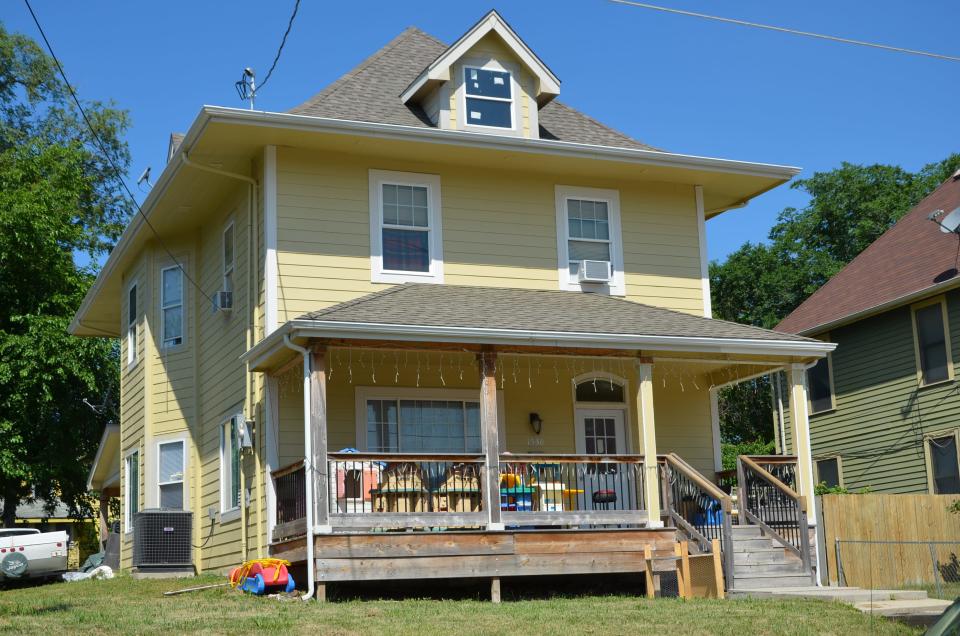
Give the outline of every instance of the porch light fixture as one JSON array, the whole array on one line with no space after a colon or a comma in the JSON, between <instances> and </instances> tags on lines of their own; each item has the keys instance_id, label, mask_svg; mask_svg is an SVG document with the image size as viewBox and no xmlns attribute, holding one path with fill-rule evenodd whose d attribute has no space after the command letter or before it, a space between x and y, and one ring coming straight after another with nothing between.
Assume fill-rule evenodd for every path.
<instances>
[{"instance_id":1,"label":"porch light fixture","mask_svg":"<svg viewBox=\"0 0 960 636\"><path fill-rule=\"evenodd\" d=\"M542 430L543 421L538 414L534 412L529 414L529 418L531 427L536 435L540 435Z\"/></svg>"}]
</instances>

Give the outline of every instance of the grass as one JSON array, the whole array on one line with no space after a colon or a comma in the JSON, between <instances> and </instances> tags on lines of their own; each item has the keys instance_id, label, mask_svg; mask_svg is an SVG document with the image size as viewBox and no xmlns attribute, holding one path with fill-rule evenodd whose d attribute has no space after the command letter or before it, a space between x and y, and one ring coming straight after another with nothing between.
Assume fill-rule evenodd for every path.
<instances>
[{"instance_id":1,"label":"grass","mask_svg":"<svg viewBox=\"0 0 960 636\"><path fill-rule=\"evenodd\" d=\"M709 600L643 599L636 596L571 596L511 601L497 605L477 599L439 600L345 600L321 604L258 598L222 588L168 597L161 596L163 591L224 580L210 576L193 579L137 581L122 575L114 580L60 583L0 590L0 632L57 636L81 631L88 634L190 633L239 634L260 630L288 634L419 634L520 634L525 635L554 633L583 634L636 633L741 635L746 634L913 634L920 633L896 622L870 617L846 605L822 601L798 600Z\"/></svg>"}]
</instances>

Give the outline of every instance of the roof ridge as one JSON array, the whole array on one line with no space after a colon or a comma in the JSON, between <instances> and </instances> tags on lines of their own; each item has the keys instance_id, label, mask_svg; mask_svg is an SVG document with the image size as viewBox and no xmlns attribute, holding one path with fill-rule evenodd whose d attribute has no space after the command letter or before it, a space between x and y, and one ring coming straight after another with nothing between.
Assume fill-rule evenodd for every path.
<instances>
[{"instance_id":1,"label":"roof ridge","mask_svg":"<svg viewBox=\"0 0 960 636\"><path fill-rule=\"evenodd\" d=\"M379 49L373 53L315 94L292 109L291 112L296 111L301 108L316 101L328 98L334 94L350 81L356 77L410 36L416 34L425 36L443 45L440 41L415 26L409 26L389 41Z\"/></svg>"}]
</instances>

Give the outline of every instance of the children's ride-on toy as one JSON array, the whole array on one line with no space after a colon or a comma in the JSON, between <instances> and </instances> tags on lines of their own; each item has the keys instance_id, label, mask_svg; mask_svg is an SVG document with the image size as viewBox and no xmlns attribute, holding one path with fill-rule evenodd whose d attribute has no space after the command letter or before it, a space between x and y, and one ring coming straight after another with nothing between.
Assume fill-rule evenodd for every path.
<instances>
[{"instance_id":1,"label":"children's ride-on toy","mask_svg":"<svg viewBox=\"0 0 960 636\"><path fill-rule=\"evenodd\" d=\"M268 593L285 592L289 593L295 590L295 582L293 577L288 571L289 562L281 559L258 559L246 562L239 567L232 570L230 574L230 582L231 586L245 592L260 595Z\"/></svg>"}]
</instances>

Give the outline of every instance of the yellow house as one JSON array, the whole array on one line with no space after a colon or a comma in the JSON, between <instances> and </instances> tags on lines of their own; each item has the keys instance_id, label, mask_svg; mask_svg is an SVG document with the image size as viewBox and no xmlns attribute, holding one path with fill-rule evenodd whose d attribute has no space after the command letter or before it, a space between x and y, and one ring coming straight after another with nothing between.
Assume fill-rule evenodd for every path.
<instances>
[{"instance_id":1,"label":"yellow house","mask_svg":"<svg viewBox=\"0 0 960 636\"><path fill-rule=\"evenodd\" d=\"M341 78L288 113L204 106L186 134L172 137L168 165L117 245L71 324L74 335L120 337L123 360L120 440L108 461L120 467L123 567L132 568L137 511L159 507L192 511L192 563L198 571L222 571L250 558L277 555L305 565L309 594L339 580L455 576L499 576L636 570L643 567L642 545L675 541L678 532L710 551L712 538L731 541L731 500L712 483L720 468L717 387L787 368L795 396L804 396L804 368L832 350L831 344L711 319L704 222L792 178L797 168L678 154L649 147L559 102L560 80L494 11L449 46L412 27ZM794 399L798 457L789 470L794 521L813 489L804 399ZM741 506L739 518L789 537L758 509ZM745 480L761 491L775 465L757 461ZM733 585L733 552L724 548L729 587ZM548 547L563 535L565 556Z\"/></svg>"}]
</instances>

